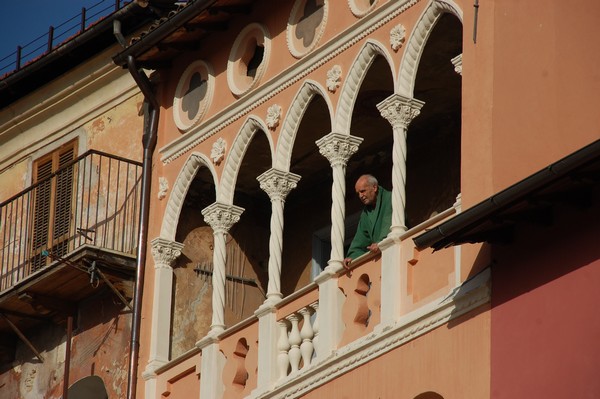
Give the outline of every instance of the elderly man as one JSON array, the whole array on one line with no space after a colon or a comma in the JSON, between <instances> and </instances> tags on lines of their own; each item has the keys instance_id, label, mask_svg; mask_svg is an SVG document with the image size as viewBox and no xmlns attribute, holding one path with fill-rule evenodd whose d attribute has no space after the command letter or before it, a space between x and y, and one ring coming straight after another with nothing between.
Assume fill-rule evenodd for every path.
<instances>
[{"instance_id":1,"label":"elderly man","mask_svg":"<svg viewBox=\"0 0 600 399\"><path fill-rule=\"evenodd\" d=\"M380 251L377 243L387 236L390 231L392 210L391 201L391 192L379 187L377 179L371 175L362 175L357 181L355 185L355 190L360 200L365 205L359 219L357 230L349 248L347 256L342 263L347 269L352 260L367 252L376 253Z\"/></svg>"}]
</instances>

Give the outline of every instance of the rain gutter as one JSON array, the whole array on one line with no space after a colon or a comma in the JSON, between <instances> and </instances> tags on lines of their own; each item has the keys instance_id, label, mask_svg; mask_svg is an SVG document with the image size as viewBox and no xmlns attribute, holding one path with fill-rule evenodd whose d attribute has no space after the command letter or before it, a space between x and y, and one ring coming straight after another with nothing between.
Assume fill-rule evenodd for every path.
<instances>
[{"instance_id":1,"label":"rain gutter","mask_svg":"<svg viewBox=\"0 0 600 399\"><path fill-rule=\"evenodd\" d=\"M138 360L139 356L141 313L143 293L147 247L152 169L152 158L156 145L159 114L160 109L150 80L143 71L137 67L134 57L130 55L127 58L127 68L144 96L144 128L142 141L143 147L141 202L140 206L139 225L135 288L133 302L133 310L130 345L130 357L128 377L127 399L136 399ZM120 43L124 43L122 34L120 21L116 20L113 27L115 36Z\"/></svg>"}]
</instances>

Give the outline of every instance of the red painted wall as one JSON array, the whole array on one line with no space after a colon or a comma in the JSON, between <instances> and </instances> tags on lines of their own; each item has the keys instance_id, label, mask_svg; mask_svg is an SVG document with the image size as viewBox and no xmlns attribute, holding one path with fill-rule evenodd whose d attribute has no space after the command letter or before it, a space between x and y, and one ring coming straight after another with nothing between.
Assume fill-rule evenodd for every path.
<instances>
[{"instance_id":1,"label":"red painted wall","mask_svg":"<svg viewBox=\"0 0 600 399\"><path fill-rule=\"evenodd\" d=\"M561 208L552 227L534 226L519 230L514 244L504 247L494 247L493 254L491 329L491 399L516 398L600 398L600 379L597 374L600 366L600 205L594 209L583 212L569 208Z\"/></svg>"}]
</instances>

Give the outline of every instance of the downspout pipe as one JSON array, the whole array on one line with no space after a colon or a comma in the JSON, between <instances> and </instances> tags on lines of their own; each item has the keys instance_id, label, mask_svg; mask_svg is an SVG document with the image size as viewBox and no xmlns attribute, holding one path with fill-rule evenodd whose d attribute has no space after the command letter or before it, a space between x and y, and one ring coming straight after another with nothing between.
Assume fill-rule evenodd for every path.
<instances>
[{"instance_id":1,"label":"downspout pipe","mask_svg":"<svg viewBox=\"0 0 600 399\"><path fill-rule=\"evenodd\" d=\"M127 399L136 399L138 362L140 342L140 327L147 247L152 170L152 159L157 141L157 133L160 108L150 81L144 72L137 67L134 57L130 55L127 59L127 68L144 96L144 129L142 141L143 149L141 202L140 206L138 242L135 286L133 302L133 310L130 345L130 357L128 377ZM123 43L120 21L115 21L113 28L115 36L119 42Z\"/></svg>"}]
</instances>

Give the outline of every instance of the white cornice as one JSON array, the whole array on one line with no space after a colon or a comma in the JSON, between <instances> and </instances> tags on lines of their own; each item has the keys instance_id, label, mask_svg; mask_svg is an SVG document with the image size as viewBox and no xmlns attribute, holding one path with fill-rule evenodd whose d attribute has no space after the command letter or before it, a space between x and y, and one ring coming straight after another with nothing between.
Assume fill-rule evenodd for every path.
<instances>
[{"instance_id":1,"label":"white cornice","mask_svg":"<svg viewBox=\"0 0 600 399\"><path fill-rule=\"evenodd\" d=\"M309 54L245 97L225 108L186 134L179 137L160 149L162 163L167 164L183 155L205 140L239 119L243 117L281 92L307 76L315 70L331 60L375 31L418 2L418 0L403 0L401 1L391 1L383 5L372 13L362 18L359 24L353 25L322 47Z\"/></svg>"}]
</instances>

